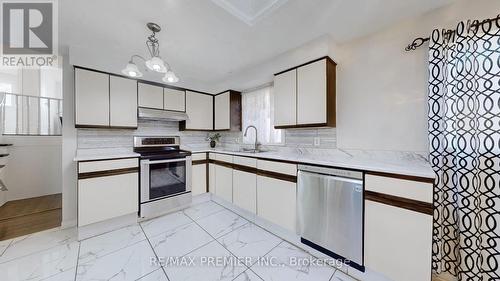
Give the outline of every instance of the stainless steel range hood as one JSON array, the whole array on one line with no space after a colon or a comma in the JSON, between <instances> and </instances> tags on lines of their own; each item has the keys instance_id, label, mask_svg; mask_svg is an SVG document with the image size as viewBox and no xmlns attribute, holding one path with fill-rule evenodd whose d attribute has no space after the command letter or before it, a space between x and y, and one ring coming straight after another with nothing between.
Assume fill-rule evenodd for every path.
<instances>
[{"instance_id":1,"label":"stainless steel range hood","mask_svg":"<svg viewBox=\"0 0 500 281\"><path fill-rule=\"evenodd\" d=\"M155 109L145 108L138 107L138 117L141 119L157 120L174 121L182 121L187 120L189 119L188 115L184 112L171 111Z\"/></svg>"}]
</instances>

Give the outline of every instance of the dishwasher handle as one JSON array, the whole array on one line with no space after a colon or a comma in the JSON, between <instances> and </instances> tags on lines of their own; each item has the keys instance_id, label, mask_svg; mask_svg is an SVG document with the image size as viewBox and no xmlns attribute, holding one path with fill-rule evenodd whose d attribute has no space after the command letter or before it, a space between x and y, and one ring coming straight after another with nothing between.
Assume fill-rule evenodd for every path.
<instances>
[{"instance_id":1,"label":"dishwasher handle","mask_svg":"<svg viewBox=\"0 0 500 281\"><path fill-rule=\"evenodd\" d=\"M298 165L298 170L312 173L321 174L329 176L335 176L343 178L348 178L352 179L363 180L363 173L360 171L349 170L345 169L331 168L314 166L306 165Z\"/></svg>"}]
</instances>

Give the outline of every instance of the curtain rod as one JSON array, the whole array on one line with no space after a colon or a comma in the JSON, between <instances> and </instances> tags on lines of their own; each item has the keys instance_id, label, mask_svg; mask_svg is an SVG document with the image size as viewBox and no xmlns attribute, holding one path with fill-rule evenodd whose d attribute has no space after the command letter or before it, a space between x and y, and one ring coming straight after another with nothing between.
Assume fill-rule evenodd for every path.
<instances>
[{"instance_id":1,"label":"curtain rod","mask_svg":"<svg viewBox=\"0 0 500 281\"><path fill-rule=\"evenodd\" d=\"M410 51L415 50L426 42L430 40L430 37L422 38L423 37L419 37L415 39L405 48L405 51ZM497 20L500 19L500 14L495 17L496 18L486 19L480 22L476 20L469 25L468 28L477 27ZM449 36L457 31L450 29L445 31L444 30L444 35Z\"/></svg>"}]
</instances>

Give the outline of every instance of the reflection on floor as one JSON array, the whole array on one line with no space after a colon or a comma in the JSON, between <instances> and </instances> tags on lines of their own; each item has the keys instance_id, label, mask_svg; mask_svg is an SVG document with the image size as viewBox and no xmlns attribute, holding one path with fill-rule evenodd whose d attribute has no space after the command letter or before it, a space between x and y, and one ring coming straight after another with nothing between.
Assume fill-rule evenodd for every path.
<instances>
[{"instance_id":1,"label":"reflection on floor","mask_svg":"<svg viewBox=\"0 0 500 281\"><path fill-rule=\"evenodd\" d=\"M354 280L329 265L309 262L317 259L307 253L232 212L213 202L209 201L178 212L147 221L78 242L75 228L60 230L51 230L0 242L0 270L3 280L79 280L138 280L142 281L209 280L298 280L325 281ZM292 261L303 261L298 264Z\"/></svg>"},{"instance_id":2,"label":"reflection on floor","mask_svg":"<svg viewBox=\"0 0 500 281\"><path fill-rule=\"evenodd\" d=\"M0 241L49 229L60 226L62 213L61 211L62 203L62 198L61 194L50 195L12 201L8 202L0 208Z\"/></svg>"}]
</instances>

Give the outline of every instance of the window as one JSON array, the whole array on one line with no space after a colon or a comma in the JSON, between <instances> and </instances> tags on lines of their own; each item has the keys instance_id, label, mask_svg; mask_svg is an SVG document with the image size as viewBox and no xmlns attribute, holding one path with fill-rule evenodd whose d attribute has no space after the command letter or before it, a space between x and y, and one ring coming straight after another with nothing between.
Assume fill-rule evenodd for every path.
<instances>
[{"instance_id":1,"label":"window","mask_svg":"<svg viewBox=\"0 0 500 281\"><path fill-rule=\"evenodd\" d=\"M258 131L258 142L265 145L272 144L283 144L283 135L282 130L274 129L274 105L273 86L268 86L242 94L242 118L243 130L248 126L252 125L256 127ZM248 144L254 143L255 137L255 130L249 129L247 137L243 136L243 143Z\"/></svg>"}]
</instances>

